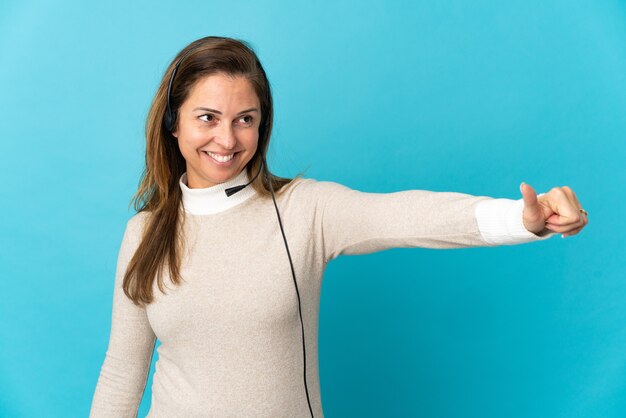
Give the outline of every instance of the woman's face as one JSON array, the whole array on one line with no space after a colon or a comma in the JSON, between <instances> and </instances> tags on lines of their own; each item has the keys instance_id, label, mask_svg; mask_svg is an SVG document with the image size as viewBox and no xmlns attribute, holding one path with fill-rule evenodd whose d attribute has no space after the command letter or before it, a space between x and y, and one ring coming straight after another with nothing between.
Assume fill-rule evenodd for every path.
<instances>
[{"instance_id":1,"label":"woman's face","mask_svg":"<svg viewBox=\"0 0 626 418\"><path fill-rule=\"evenodd\" d=\"M178 125L173 134L178 140L179 149L186 161L187 181L189 188L206 188L229 180L238 175L252 158L257 149L261 112L259 100L250 82L242 76L229 76L223 73L218 73L199 79L192 88L188 98L181 106L178 117Z\"/></svg>"}]
</instances>

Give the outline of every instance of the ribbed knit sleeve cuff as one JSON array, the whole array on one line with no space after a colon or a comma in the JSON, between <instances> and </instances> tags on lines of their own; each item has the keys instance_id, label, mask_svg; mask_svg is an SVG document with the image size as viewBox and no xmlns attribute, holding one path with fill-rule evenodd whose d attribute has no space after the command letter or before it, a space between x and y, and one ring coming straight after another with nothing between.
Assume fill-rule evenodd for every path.
<instances>
[{"instance_id":1,"label":"ribbed knit sleeve cuff","mask_svg":"<svg viewBox=\"0 0 626 418\"><path fill-rule=\"evenodd\" d=\"M493 245L513 245L547 239L559 233L546 228L537 234L531 232L526 229L523 223L523 213L524 203L523 199L516 200L501 198L481 201L476 205L475 214L479 229L485 241ZM546 193L542 193L537 196L541 196Z\"/></svg>"}]
</instances>

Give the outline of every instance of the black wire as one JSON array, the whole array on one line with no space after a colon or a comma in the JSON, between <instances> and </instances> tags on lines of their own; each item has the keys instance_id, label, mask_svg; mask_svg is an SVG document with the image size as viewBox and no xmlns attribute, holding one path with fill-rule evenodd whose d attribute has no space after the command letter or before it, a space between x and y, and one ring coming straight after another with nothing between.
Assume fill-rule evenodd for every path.
<instances>
[{"instance_id":1,"label":"black wire","mask_svg":"<svg viewBox=\"0 0 626 418\"><path fill-rule=\"evenodd\" d=\"M314 417L309 397L306 375L306 361L305 338L302 316L301 310L300 297L292 261L286 238L284 232L280 216L274 195L272 184L272 180L268 178L268 181L270 188L280 227L289 260L297 295L298 299L298 306L301 323L301 327L303 347L304 369L304 382L308 405L311 417L315 418Z\"/></svg>"},{"instance_id":2,"label":"black wire","mask_svg":"<svg viewBox=\"0 0 626 418\"><path fill-rule=\"evenodd\" d=\"M314 417L309 397L306 375L306 360L305 337L301 308L300 297L292 261L290 253L275 198L271 179L267 179L269 184L281 231L289 260L298 300L298 307L301 324L301 330L303 346L304 372L304 382L309 410L312 418ZM174 68L168 84L167 97L167 112L171 123L173 119L173 113L170 104L170 97L173 81L179 66L182 61L192 50L189 50L179 59ZM258 175L260 171L250 182L245 185L230 188L225 190L227 196L230 196L250 184ZM263 157L262 163L266 168L265 160ZM168 130L172 128L171 126L167 126Z\"/></svg>"}]
</instances>

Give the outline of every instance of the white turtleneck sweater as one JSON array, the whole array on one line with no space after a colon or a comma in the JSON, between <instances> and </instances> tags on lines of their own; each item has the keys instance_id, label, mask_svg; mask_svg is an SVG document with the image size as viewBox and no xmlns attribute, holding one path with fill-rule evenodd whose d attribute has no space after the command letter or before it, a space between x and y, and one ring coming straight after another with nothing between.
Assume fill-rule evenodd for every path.
<instances>
[{"instance_id":1,"label":"white turtleneck sweater","mask_svg":"<svg viewBox=\"0 0 626 418\"><path fill-rule=\"evenodd\" d=\"M213 214L221 212L238 205L258 193L253 187L249 186L242 189L229 197L226 196L225 189L236 186L246 184L251 181L245 169L229 181L206 188L197 188L193 189L188 187L187 172L183 173L179 180L179 184L182 191L183 206L186 212L198 215L202 215Z\"/></svg>"},{"instance_id":2,"label":"white turtleneck sweater","mask_svg":"<svg viewBox=\"0 0 626 418\"><path fill-rule=\"evenodd\" d=\"M165 272L166 294L153 285L155 301L145 308L135 306L124 294L122 288L123 273L139 242L141 231L149 214L141 211L128 221L118 256L114 289L110 340L93 399L90 417L135 417L144 391L156 337L160 340L152 387L151 407L147 417L310 417L303 380L303 359L301 333L296 294L288 258L271 197L262 197L250 186L228 198L223 189L249 182L245 169L228 182L202 189L188 189L185 172L179 181L183 196L185 249L181 263L182 285L173 285ZM523 200L497 199L460 193L411 190L389 193L370 193L354 190L334 182L298 178L276 199L295 270L301 301L306 343L307 386L315 418L323 418L318 369L318 320L321 284L327 263L341 254L365 254L396 247L455 248L516 244L547 239L557 233L545 229L539 236L527 231L522 224Z\"/></svg>"}]
</instances>

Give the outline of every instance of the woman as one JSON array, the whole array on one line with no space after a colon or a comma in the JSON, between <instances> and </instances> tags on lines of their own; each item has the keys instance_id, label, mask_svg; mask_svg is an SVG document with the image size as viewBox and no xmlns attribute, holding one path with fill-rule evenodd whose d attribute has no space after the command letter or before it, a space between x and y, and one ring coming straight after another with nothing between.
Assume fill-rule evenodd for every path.
<instances>
[{"instance_id":1,"label":"woman","mask_svg":"<svg viewBox=\"0 0 626 418\"><path fill-rule=\"evenodd\" d=\"M168 68L154 98L146 124L146 166L140 186L134 198L137 213L128 221L119 253L115 281L110 341L93 399L90 417L135 417L145 386L156 338L160 339L149 417L235 416L240 417L323 417L318 374L317 324L321 283L326 264L341 254L364 254L395 247L455 248L515 244L546 239L558 233L577 234L588 222L574 193L565 186L537 196L530 186L522 185L523 200L509 200L451 192L412 190L383 194L359 192L333 182L302 178L301 174L290 180L271 174L265 161L273 122L272 96L268 79L254 52L245 42L228 38L208 37L196 40L182 50Z\"/></svg>"}]
</instances>

